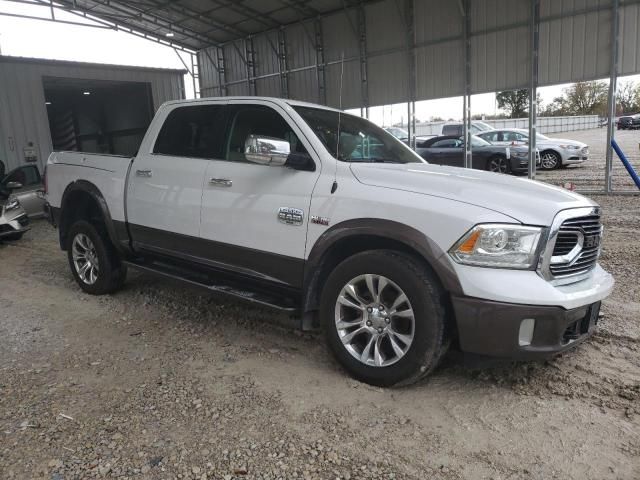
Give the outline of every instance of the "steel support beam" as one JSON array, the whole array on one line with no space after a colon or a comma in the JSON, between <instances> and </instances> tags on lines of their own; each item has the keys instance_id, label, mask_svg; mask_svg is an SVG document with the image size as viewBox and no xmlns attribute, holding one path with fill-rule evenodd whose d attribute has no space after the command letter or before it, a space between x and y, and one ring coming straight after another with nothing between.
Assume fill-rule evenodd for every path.
<instances>
[{"instance_id":1,"label":"steel support beam","mask_svg":"<svg viewBox=\"0 0 640 480\"><path fill-rule=\"evenodd\" d=\"M280 28L278 31L278 43L277 47L281 89L281 96L284 98L289 98L288 68L287 53L286 37L284 28Z\"/></svg>"},{"instance_id":2,"label":"steel support beam","mask_svg":"<svg viewBox=\"0 0 640 480\"><path fill-rule=\"evenodd\" d=\"M536 158L535 154L536 150L537 130L537 91L539 63L539 33L540 11L540 0L531 0L531 22L530 26L531 38L531 52L530 75L529 98L529 152L528 179L535 179L536 173Z\"/></svg>"},{"instance_id":3,"label":"steel support beam","mask_svg":"<svg viewBox=\"0 0 640 480\"><path fill-rule=\"evenodd\" d=\"M324 105L327 104L326 79L324 49L324 41L322 29L322 23L320 18L316 18L314 22L315 47L316 57L316 74L318 89L318 102Z\"/></svg>"},{"instance_id":4,"label":"steel support beam","mask_svg":"<svg viewBox=\"0 0 640 480\"><path fill-rule=\"evenodd\" d=\"M247 81L247 85L249 94L254 96L257 95L256 83L255 76L256 78L255 67L255 53L253 41L253 37L247 37L244 42L245 50Z\"/></svg>"},{"instance_id":5,"label":"steel support beam","mask_svg":"<svg viewBox=\"0 0 640 480\"><path fill-rule=\"evenodd\" d=\"M365 114L366 118L369 118L369 102L368 79L367 48L366 17L364 6L361 2L357 8L357 27L359 46L359 59L360 69L361 91L361 104L365 110ZM348 11L344 13L348 16Z\"/></svg>"},{"instance_id":6,"label":"steel support beam","mask_svg":"<svg viewBox=\"0 0 640 480\"><path fill-rule=\"evenodd\" d=\"M610 59L610 71L608 97L607 143L606 148L605 183L605 193L610 194L613 190L612 180L613 160L613 154L612 141L615 136L615 129L614 131L616 111L617 89L619 38L619 0L613 0L611 24Z\"/></svg>"},{"instance_id":7,"label":"steel support beam","mask_svg":"<svg viewBox=\"0 0 640 480\"><path fill-rule=\"evenodd\" d=\"M471 80L471 40L470 4L469 0L460 0L460 4L463 15L462 19L463 23L464 53L463 57L464 63L464 83L463 106L463 124L464 146L464 168L472 168L472 154L471 131L471 88L470 84Z\"/></svg>"},{"instance_id":8,"label":"steel support beam","mask_svg":"<svg viewBox=\"0 0 640 480\"><path fill-rule=\"evenodd\" d=\"M227 86L226 81L225 66L224 51L222 47L216 47L217 53L218 66L217 71L218 71L219 87L219 96L227 96Z\"/></svg>"},{"instance_id":9,"label":"steel support beam","mask_svg":"<svg viewBox=\"0 0 640 480\"><path fill-rule=\"evenodd\" d=\"M200 83L199 64L197 54L191 54L191 69L193 88L194 98L200 98Z\"/></svg>"},{"instance_id":10,"label":"steel support beam","mask_svg":"<svg viewBox=\"0 0 640 480\"><path fill-rule=\"evenodd\" d=\"M415 149L416 145L416 129L415 104L417 92L416 48L415 21L414 0L405 0L404 11L405 26L407 33L407 45L408 67L409 71L408 78L408 132L409 136L408 141L411 148Z\"/></svg>"}]
</instances>

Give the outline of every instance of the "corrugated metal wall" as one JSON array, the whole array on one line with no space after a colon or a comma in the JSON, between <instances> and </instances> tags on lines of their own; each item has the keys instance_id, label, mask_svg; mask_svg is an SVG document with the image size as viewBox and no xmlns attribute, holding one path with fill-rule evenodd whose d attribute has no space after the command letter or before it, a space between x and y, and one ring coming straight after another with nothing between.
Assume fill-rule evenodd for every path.
<instances>
[{"instance_id":1,"label":"corrugated metal wall","mask_svg":"<svg viewBox=\"0 0 640 480\"><path fill-rule=\"evenodd\" d=\"M319 80L324 72L327 104L335 106L339 105L340 59L345 54L342 99L342 108L356 108L367 104L371 106L405 102L409 99L410 69L407 30L413 24L415 39L416 101L462 95L464 90L464 66L463 15L458 1L428 0L410 0L414 13L411 25L406 20L407 0L384 0L319 18L324 64L318 60L314 20L285 27L280 35L276 32L253 36L256 95L281 96L323 103L319 90ZM613 0L541 0L539 86L609 77ZM529 83L531 0L470 0L470 17L471 93L480 93L527 87ZM252 95L246 64L230 44L222 47L224 62L224 75L219 74L218 48L213 47L199 54L202 96L225 95L219 83L227 83L226 95ZM620 36L619 75L640 73L640 2L636 0L620 0ZM279 37L284 37L286 48L280 48ZM361 51L365 51L365 62L361 65ZM243 52L243 42L237 42ZM280 73L285 66L283 80Z\"/></svg>"},{"instance_id":2,"label":"corrugated metal wall","mask_svg":"<svg viewBox=\"0 0 640 480\"><path fill-rule=\"evenodd\" d=\"M53 77L73 79L122 81L150 83L154 105L156 109L165 101L184 98L183 74L179 71L152 69L119 67L71 62L58 62L46 60L39 62L34 59L25 59L6 57L0 57L0 154L4 153L4 160L8 170L23 163L23 150L31 141L37 150L40 168L42 168L52 149L52 145L44 96L43 77Z\"/></svg>"}]
</instances>

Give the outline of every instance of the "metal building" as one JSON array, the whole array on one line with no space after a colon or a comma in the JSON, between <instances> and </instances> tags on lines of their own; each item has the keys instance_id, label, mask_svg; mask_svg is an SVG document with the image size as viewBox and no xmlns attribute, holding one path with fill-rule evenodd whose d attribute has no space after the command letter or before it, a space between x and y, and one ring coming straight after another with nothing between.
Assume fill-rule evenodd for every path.
<instances>
[{"instance_id":1,"label":"metal building","mask_svg":"<svg viewBox=\"0 0 640 480\"><path fill-rule=\"evenodd\" d=\"M53 149L68 149L79 147L87 151L104 151L110 153L133 153L158 106L168 100L184 98L184 75L187 71L109 65L0 56L0 158L8 170L26 162L37 163L42 171L48 156Z\"/></svg>"},{"instance_id":2,"label":"metal building","mask_svg":"<svg viewBox=\"0 0 640 480\"><path fill-rule=\"evenodd\" d=\"M210 0L34 0L46 6L57 6L83 19L91 19L100 28L120 29L192 54L191 66L184 65L194 75L195 90L204 96L233 95L266 95L306 100L346 108L361 108L365 116L369 106L406 102L409 118L415 119L415 101L463 95L463 109L468 126L471 94L525 88L530 90L530 101L536 98L537 87L609 77L609 138L613 135L616 77L640 72L640 0ZM605 191L611 191L611 148L608 148ZM529 129L535 133L535 102L531 101ZM467 147L468 166L472 154ZM529 174L535 176L534 161Z\"/></svg>"}]
</instances>

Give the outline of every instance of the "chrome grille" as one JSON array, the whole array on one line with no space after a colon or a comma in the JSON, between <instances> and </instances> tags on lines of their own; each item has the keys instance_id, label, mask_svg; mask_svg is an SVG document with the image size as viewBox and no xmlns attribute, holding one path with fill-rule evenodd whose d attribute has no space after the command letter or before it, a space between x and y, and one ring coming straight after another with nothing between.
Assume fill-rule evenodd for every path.
<instances>
[{"instance_id":1,"label":"chrome grille","mask_svg":"<svg viewBox=\"0 0 640 480\"><path fill-rule=\"evenodd\" d=\"M590 215L570 218L563 221L558 231L553 249L549 267L551 273L555 278L577 275L588 272L595 266L600 252L600 242L602 230L599 211Z\"/></svg>"}]
</instances>

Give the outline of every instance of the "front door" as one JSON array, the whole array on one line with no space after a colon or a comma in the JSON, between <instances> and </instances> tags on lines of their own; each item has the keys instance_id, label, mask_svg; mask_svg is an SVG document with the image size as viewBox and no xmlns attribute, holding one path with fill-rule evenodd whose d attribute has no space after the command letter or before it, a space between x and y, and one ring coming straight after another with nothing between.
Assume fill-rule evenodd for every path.
<instances>
[{"instance_id":1,"label":"front door","mask_svg":"<svg viewBox=\"0 0 640 480\"><path fill-rule=\"evenodd\" d=\"M281 107L268 101L239 101L230 101L228 108L228 129L222 159L209 161L206 171L202 199L201 222L201 237L210 243L211 259L257 277L297 287L301 286L311 195L320 172L319 160L315 159L316 171L301 171L279 166L268 166L249 162L244 155L245 141L249 135L267 136L289 141L292 153L308 154L308 145L297 125Z\"/></svg>"},{"instance_id":2,"label":"front door","mask_svg":"<svg viewBox=\"0 0 640 480\"><path fill-rule=\"evenodd\" d=\"M189 255L200 234L200 211L203 183L209 159L218 158L224 127L224 102L192 105L170 106L156 120L161 126L156 138L144 143L133 164L129 177L127 201L127 218L135 248L156 250L162 253ZM160 125L151 125L150 133Z\"/></svg>"}]
</instances>

